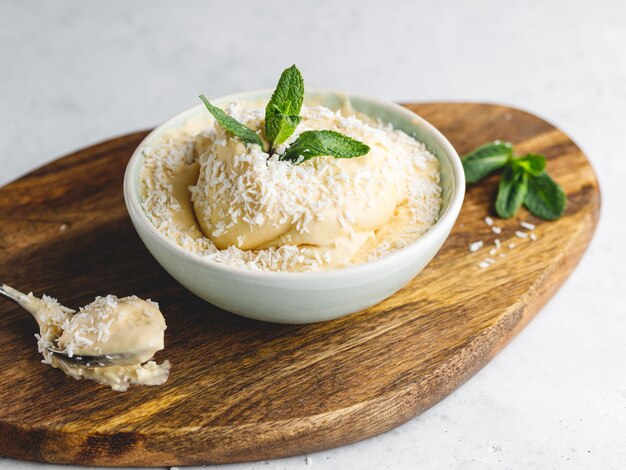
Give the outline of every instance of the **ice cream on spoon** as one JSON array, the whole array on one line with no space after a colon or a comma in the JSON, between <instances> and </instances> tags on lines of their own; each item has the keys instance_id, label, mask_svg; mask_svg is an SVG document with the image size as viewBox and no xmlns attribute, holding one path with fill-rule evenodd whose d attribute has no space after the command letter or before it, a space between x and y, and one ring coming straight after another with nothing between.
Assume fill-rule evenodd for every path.
<instances>
[{"instance_id":1,"label":"ice cream on spoon","mask_svg":"<svg viewBox=\"0 0 626 470\"><path fill-rule=\"evenodd\" d=\"M59 369L78 380L89 379L109 386L115 391L125 391L131 384L160 385L167 381L170 365L167 360L160 364L150 360L156 352L164 348L165 320L156 303L133 296L120 298L112 295L97 298L77 312L60 304L54 299L45 295L40 298L20 292L6 285L0 285L0 293L18 304L33 315L39 325L38 348L44 358L43 362Z\"/></svg>"}]
</instances>

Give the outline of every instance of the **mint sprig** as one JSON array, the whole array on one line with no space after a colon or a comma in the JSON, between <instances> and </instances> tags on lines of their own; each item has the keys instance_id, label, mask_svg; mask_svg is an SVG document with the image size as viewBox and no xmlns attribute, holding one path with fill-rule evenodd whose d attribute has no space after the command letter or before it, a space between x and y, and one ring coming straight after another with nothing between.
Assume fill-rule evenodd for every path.
<instances>
[{"instance_id":1,"label":"mint sprig","mask_svg":"<svg viewBox=\"0 0 626 470\"><path fill-rule=\"evenodd\" d=\"M227 131L243 140L245 142L251 144L256 144L263 147L263 143L260 137L253 131L233 118L229 116L221 109L213 105L206 99L204 95L199 96L209 111L222 128Z\"/></svg>"},{"instance_id":2,"label":"mint sprig","mask_svg":"<svg viewBox=\"0 0 626 470\"><path fill-rule=\"evenodd\" d=\"M304 97L304 82L301 73L294 64L292 66L284 70L274 91L271 98L266 107L265 114L265 131L266 137L269 142L269 154L272 155L275 147L286 141L293 133L301 120L300 113Z\"/></svg>"},{"instance_id":3,"label":"mint sprig","mask_svg":"<svg viewBox=\"0 0 626 470\"><path fill-rule=\"evenodd\" d=\"M506 142L496 141L479 147L462 158L467 183L476 183L497 170L503 170L498 189L495 205L496 213L503 218L512 218L523 204L533 215L546 220L554 220L562 216L565 210L567 198L563 188L550 177L545 170L546 166L546 156L535 154L529 154L519 157L513 157L513 146Z\"/></svg>"},{"instance_id":4,"label":"mint sprig","mask_svg":"<svg viewBox=\"0 0 626 470\"><path fill-rule=\"evenodd\" d=\"M300 163L315 157L322 156L331 156L335 158L352 158L364 155L368 153L370 149L367 145L335 131L325 130L319 131L306 131L299 135L297 139L291 144L284 154L279 156L279 160Z\"/></svg>"},{"instance_id":5,"label":"mint sprig","mask_svg":"<svg viewBox=\"0 0 626 470\"><path fill-rule=\"evenodd\" d=\"M284 142L293 134L301 120L300 113L304 97L304 83L301 73L294 64L283 71L276 88L266 107L265 114L265 136L269 143L268 153L271 157L276 147ZM368 153L370 149L367 145L334 131L304 131L287 149L284 154L279 156L279 160L293 162L297 164L314 157L321 156L332 156L336 158L354 158ZM260 137L253 131L210 103L204 96L200 95L201 99L220 126L246 143L255 144L265 147Z\"/></svg>"}]
</instances>

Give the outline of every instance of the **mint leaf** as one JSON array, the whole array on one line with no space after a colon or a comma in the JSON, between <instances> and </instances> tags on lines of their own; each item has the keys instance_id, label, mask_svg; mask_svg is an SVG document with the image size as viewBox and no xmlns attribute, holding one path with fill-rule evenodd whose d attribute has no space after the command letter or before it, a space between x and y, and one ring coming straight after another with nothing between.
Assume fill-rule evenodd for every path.
<instances>
[{"instance_id":1,"label":"mint leaf","mask_svg":"<svg viewBox=\"0 0 626 470\"><path fill-rule=\"evenodd\" d=\"M496 141L480 147L463 157L462 161L467 183L474 183L478 182L493 172L505 166L513 158L513 145L507 142Z\"/></svg>"},{"instance_id":2,"label":"mint leaf","mask_svg":"<svg viewBox=\"0 0 626 470\"><path fill-rule=\"evenodd\" d=\"M551 178L547 173L544 172L537 175L529 176L528 191L523 202L530 212L536 216L546 220L553 220L559 218L564 212L566 205L566 195L562 187Z\"/></svg>"},{"instance_id":3,"label":"mint leaf","mask_svg":"<svg viewBox=\"0 0 626 470\"><path fill-rule=\"evenodd\" d=\"M524 201L528 191L528 175L522 167L509 166L504 172L500 180L498 192L495 207L497 213L500 217L505 218L513 217Z\"/></svg>"},{"instance_id":4,"label":"mint leaf","mask_svg":"<svg viewBox=\"0 0 626 470\"><path fill-rule=\"evenodd\" d=\"M274 148L287 140L294 132L301 120L301 117L297 115L285 115L278 113L268 116L266 108L266 119L265 123L266 129L266 136L270 143L270 149L269 153L272 154Z\"/></svg>"},{"instance_id":5,"label":"mint leaf","mask_svg":"<svg viewBox=\"0 0 626 470\"><path fill-rule=\"evenodd\" d=\"M223 129L238 137L245 142L251 144L256 144L263 147L263 143L260 137L256 133L233 118L229 116L221 109L213 105L206 99L204 95L199 96L209 111Z\"/></svg>"},{"instance_id":6,"label":"mint leaf","mask_svg":"<svg viewBox=\"0 0 626 470\"><path fill-rule=\"evenodd\" d=\"M332 156L336 158L352 158L361 156L367 154L371 148L361 142L334 131L326 130L320 131L306 131L299 135L297 139L293 142L284 154L279 157L279 160L297 162L305 161L311 158L321 156Z\"/></svg>"},{"instance_id":7,"label":"mint leaf","mask_svg":"<svg viewBox=\"0 0 626 470\"><path fill-rule=\"evenodd\" d=\"M518 166L524 169L527 173L531 175L536 176L542 173L545 169L546 164L546 160L545 156L536 154L528 154L524 156L517 158L512 161L513 165Z\"/></svg>"},{"instance_id":8,"label":"mint leaf","mask_svg":"<svg viewBox=\"0 0 626 470\"><path fill-rule=\"evenodd\" d=\"M274 148L287 140L294 132L301 119L299 115L303 101L304 95L304 82L301 73L295 65L284 70L273 93L271 98L266 107L265 114L265 125L266 137L270 144L270 154Z\"/></svg>"}]
</instances>

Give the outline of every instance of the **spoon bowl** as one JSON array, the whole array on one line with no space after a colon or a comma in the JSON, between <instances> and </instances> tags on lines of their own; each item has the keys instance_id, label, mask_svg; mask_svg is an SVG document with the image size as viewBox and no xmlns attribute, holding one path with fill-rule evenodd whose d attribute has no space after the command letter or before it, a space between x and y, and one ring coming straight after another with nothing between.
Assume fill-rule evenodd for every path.
<instances>
[{"instance_id":1,"label":"spoon bowl","mask_svg":"<svg viewBox=\"0 0 626 470\"><path fill-rule=\"evenodd\" d=\"M64 351L56 350L47 346L46 349L57 358L62 361L73 365L90 368L97 367L105 367L131 365L137 362L132 360L137 356L133 354L120 353L101 355L69 355Z\"/></svg>"}]
</instances>

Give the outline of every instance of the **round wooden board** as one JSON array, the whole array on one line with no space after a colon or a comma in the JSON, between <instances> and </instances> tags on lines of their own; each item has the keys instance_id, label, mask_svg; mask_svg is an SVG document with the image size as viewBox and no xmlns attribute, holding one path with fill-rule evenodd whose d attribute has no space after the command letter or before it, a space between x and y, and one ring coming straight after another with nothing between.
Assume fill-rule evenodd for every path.
<instances>
[{"instance_id":1,"label":"round wooden board","mask_svg":"<svg viewBox=\"0 0 626 470\"><path fill-rule=\"evenodd\" d=\"M66 156L0 189L0 280L26 291L51 294L68 306L84 305L100 294L135 295L159 301L167 319L166 348L157 359L169 358L173 365L170 380L161 387L135 387L121 394L94 383L76 381L41 363L34 343L35 322L10 302L0 301L0 455L29 460L96 465L188 465L268 459L321 450L357 441L386 431L414 417L449 394L482 367L536 314L574 268L592 237L599 213L600 197L595 174L580 149L562 132L532 114L501 106L456 102L407 105L441 130L461 154L498 137L515 143L517 152L533 152L547 155L549 172L564 186L569 198L566 216L555 222L542 222L522 210L515 219L496 222L504 229L499 237L507 254L487 270L477 267L490 248L470 254L467 244L482 239L489 246L496 237L482 221L490 212L498 178L470 187L456 228L434 261L402 291L372 309L335 321L303 326L288 326L255 322L220 310L189 294L152 259L133 229L122 200L122 178L129 155L147 133L141 132L114 139ZM537 224L537 242L514 238L522 219Z\"/></svg>"}]
</instances>

